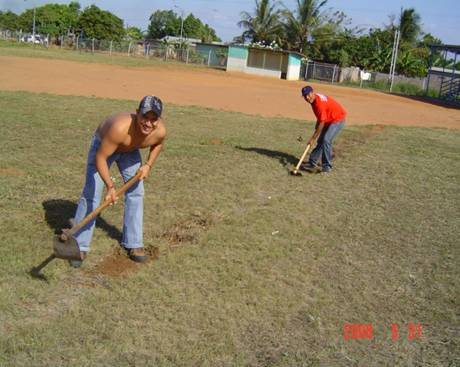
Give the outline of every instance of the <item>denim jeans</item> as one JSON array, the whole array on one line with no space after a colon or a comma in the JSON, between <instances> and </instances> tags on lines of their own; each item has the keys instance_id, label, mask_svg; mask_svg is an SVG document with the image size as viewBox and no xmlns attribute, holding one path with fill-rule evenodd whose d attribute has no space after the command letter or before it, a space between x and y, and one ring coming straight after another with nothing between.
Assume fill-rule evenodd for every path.
<instances>
[{"instance_id":1,"label":"denim jeans","mask_svg":"<svg viewBox=\"0 0 460 367\"><path fill-rule=\"evenodd\" d=\"M345 124L345 120L336 123L328 124L324 126L318 139L317 144L315 148L311 153L309 159L309 163L315 166L321 157L322 160L322 167L323 171L330 171L332 168L332 144L333 140L341 130Z\"/></svg>"},{"instance_id":2,"label":"denim jeans","mask_svg":"<svg viewBox=\"0 0 460 367\"><path fill-rule=\"evenodd\" d=\"M126 248L138 248L143 247L143 202L144 192L143 181L138 181L125 192L125 201L122 237L122 245ZM86 171L86 178L84 187L78 205L75 216L75 223L79 223L87 215L99 206L104 186L104 183L97 170L95 160L96 153L101 143L100 138L94 134L89 150ZM110 156L107 161L109 168L113 162L116 162L124 182L128 181L132 177L136 174L141 165L141 156L139 150L135 150L127 153L115 153ZM89 251L92 236L95 224L94 219L75 234L76 239L81 251Z\"/></svg>"}]
</instances>

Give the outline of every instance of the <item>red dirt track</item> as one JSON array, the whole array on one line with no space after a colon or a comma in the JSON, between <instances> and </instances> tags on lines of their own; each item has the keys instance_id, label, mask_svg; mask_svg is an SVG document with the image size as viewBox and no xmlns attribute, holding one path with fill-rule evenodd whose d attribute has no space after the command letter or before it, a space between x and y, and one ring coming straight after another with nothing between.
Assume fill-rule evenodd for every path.
<instances>
[{"instance_id":1,"label":"red dirt track","mask_svg":"<svg viewBox=\"0 0 460 367\"><path fill-rule=\"evenodd\" d=\"M94 96L108 98L140 100L144 94L156 94L165 102L183 105L195 105L230 111L234 111L265 116L279 116L299 119L314 120L314 116L310 108L300 96L300 89L306 82L280 80L272 78L183 66L165 65L138 68L117 66L105 64L79 63L70 61L11 57L0 57L0 90L18 91L19 90L67 95ZM403 97L373 91L310 83L318 92L332 96L348 110L347 122L351 124L375 124L448 128L453 129L460 129L460 109L443 107Z\"/></svg>"}]
</instances>

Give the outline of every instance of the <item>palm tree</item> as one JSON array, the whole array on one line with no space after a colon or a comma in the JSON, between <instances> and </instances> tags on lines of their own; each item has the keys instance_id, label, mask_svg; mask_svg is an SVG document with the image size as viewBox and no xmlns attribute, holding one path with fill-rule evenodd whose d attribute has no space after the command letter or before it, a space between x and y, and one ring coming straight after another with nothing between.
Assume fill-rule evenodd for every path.
<instances>
[{"instance_id":1,"label":"palm tree","mask_svg":"<svg viewBox=\"0 0 460 367\"><path fill-rule=\"evenodd\" d=\"M421 31L421 19L420 15L416 12L414 8L407 9L402 9L400 17L399 27L401 34L401 41L409 44L414 45L418 36Z\"/></svg>"},{"instance_id":2,"label":"palm tree","mask_svg":"<svg viewBox=\"0 0 460 367\"><path fill-rule=\"evenodd\" d=\"M279 35L282 29L282 25L280 20L281 16L280 10L276 9L279 4L276 0L272 4L270 0L255 0L255 6L254 16L245 11L240 13L242 19L237 25L245 29L242 35L242 40L250 40L253 42L262 42L268 45L272 41L279 41Z\"/></svg>"},{"instance_id":3,"label":"palm tree","mask_svg":"<svg viewBox=\"0 0 460 367\"><path fill-rule=\"evenodd\" d=\"M326 4L328 0L297 0L297 8L295 12L288 11L287 9L285 13L286 17L286 22L285 26L286 30L286 35L287 47L303 53L307 47L308 39L315 27L319 25L321 21L321 10Z\"/></svg>"}]
</instances>

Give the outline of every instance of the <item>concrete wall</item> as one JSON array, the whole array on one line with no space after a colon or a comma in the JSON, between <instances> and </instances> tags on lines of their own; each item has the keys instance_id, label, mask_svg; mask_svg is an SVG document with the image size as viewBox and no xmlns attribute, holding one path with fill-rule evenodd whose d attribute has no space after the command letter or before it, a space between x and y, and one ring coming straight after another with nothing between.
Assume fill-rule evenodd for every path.
<instances>
[{"instance_id":1,"label":"concrete wall","mask_svg":"<svg viewBox=\"0 0 460 367\"><path fill-rule=\"evenodd\" d=\"M248 50L246 47L236 46L229 46L228 52L227 67L227 71L236 71L245 72L246 66L248 55Z\"/></svg>"},{"instance_id":2,"label":"concrete wall","mask_svg":"<svg viewBox=\"0 0 460 367\"><path fill-rule=\"evenodd\" d=\"M255 65L261 64L260 67L252 67L248 66L248 62L249 52L248 48L240 46L235 46L231 45L228 50L227 71L237 71L256 75L281 78L284 68L280 52L280 57L275 60L279 60L275 66L272 65L272 69L268 69L270 63L274 63L267 61L267 66L265 69L261 63L256 60ZM287 63L286 80L299 80L300 69L301 65L301 56L296 54L289 54L287 57ZM268 50L261 50L261 52L273 52Z\"/></svg>"},{"instance_id":3,"label":"concrete wall","mask_svg":"<svg viewBox=\"0 0 460 367\"><path fill-rule=\"evenodd\" d=\"M259 68L247 67L246 68L244 71L244 72L257 75L264 76L279 78L281 78L281 71L264 69Z\"/></svg>"},{"instance_id":4,"label":"concrete wall","mask_svg":"<svg viewBox=\"0 0 460 367\"><path fill-rule=\"evenodd\" d=\"M286 77L287 80L299 80L301 64L301 56L296 54L289 54L288 63L288 67Z\"/></svg>"}]
</instances>

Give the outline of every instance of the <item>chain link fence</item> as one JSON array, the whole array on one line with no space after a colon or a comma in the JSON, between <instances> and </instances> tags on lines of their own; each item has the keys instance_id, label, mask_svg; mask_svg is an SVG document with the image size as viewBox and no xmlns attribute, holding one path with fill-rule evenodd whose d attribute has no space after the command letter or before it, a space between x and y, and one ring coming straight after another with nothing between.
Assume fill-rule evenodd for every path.
<instances>
[{"instance_id":1,"label":"chain link fence","mask_svg":"<svg viewBox=\"0 0 460 367\"><path fill-rule=\"evenodd\" d=\"M102 40L78 37L74 35L53 37L35 34L35 40L31 40L32 34L14 31L0 30L0 39L15 42L32 42L35 46L52 47L81 52L94 53L102 53L113 55L135 57L141 57L149 59L154 58L164 60L171 60L191 64L195 64L218 68L226 68L227 54L226 48L220 47L204 51L198 50L197 46L183 42L182 44L169 44L160 40L144 40L140 41L126 40L119 41L111 40Z\"/></svg>"},{"instance_id":2,"label":"chain link fence","mask_svg":"<svg viewBox=\"0 0 460 367\"><path fill-rule=\"evenodd\" d=\"M334 64L320 63L312 61L308 61L307 63L303 63L301 69L301 77L305 80L313 79L314 80L324 81L332 83L336 83L339 81L339 77L340 67Z\"/></svg>"}]
</instances>

